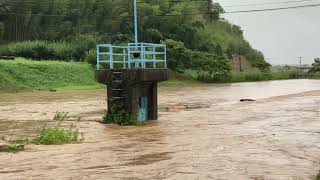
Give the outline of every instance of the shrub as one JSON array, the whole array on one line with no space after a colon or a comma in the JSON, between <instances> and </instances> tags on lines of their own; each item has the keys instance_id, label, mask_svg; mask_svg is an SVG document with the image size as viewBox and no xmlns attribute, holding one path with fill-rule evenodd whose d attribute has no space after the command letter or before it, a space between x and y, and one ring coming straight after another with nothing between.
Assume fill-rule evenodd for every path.
<instances>
[{"instance_id":1,"label":"shrub","mask_svg":"<svg viewBox=\"0 0 320 180\"><path fill-rule=\"evenodd\" d=\"M15 153L17 152L25 150L24 149L24 145L19 145L15 144L13 145L0 145L0 152Z\"/></svg>"},{"instance_id":2,"label":"shrub","mask_svg":"<svg viewBox=\"0 0 320 180\"><path fill-rule=\"evenodd\" d=\"M56 126L54 127L48 128L44 128L36 139L33 140L33 143L38 144L51 145L55 145L73 143L78 141L78 137L79 133L77 127L76 129L72 123L69 129L67 129L61 128L61 123L64 121L68 120L68 113L62 112L56 112L54 116L53 120L57 122Z\"/></svg>"},{"instance_id":3,"label":"shrub","mask_svg":"<svg viewBox=\"0 0 320 180\"><path fill-rule=\"evenodd\" d=\"M92 35L88 34L89 35L79 35L69 40L68 42L74 46L74 55L73 57L78 60L82 60L86 57L85 56L89 50L95 48L98 42L101 41L101 37L100 37L96 35Z\"/></svg>"},{"instance_id":4,"label":"shrub","mask_svg":"<svg viewBox=\"0 0 320 180\"><path fill-rule=\"evenodd\" d=\"M142 122L138 120L136 115L131 115L128 113L124 111L117 111L119 112L115 112L107 113L103 118L103 119L102 123L107 124L117 124L121 126L128 126L133 125L138 126L145 125L145 122Z\"/></svg>"},{"instance_id":5,"label":"shrub","mask_svg":"<svg viewBox=\"0 0 320 180\"><path fill-rule=\"evenodd\" d=\"M76 54L74 45L66 42L61 42L47 43L48 50L52 52L51 56L46 58L44 57L40 57L41 60L41 58L48 59L54 59L67 61L76 60L75 55Z\"/></svg>"},{"instance_id":6,"label":"shrub","mask_svg":"<svg viewBox=\"0 0 320 180\"><path fill-rule=\"evenodd\" d=\"M21 57L37 59L43 58L46 59L53 55L53 53L48 47L48 43L45 41L27 41L23 42L15 43L10 43L10 44L5 47L7 48L1 48L0 50L2 51L1 54L4 55Z\"/></svg>"},{"instance_id":7,"label":"shrub","mask_svg":"<svg viewBox=\"0 0 320 180\"><path fill-rule=\"evenodd\" d=\"M208 83L222 83L229 82L230 78L230 75L228 74L211 74L205 71L200 71L197 76L197 80Z\"/></svg>"},{"instance_id":8,"label":"shrub","mask_svg":"<svg viewBox=\"0 0 320 180\"><path fill-rule=\"evenodd\" d=\"M168 67L173 70L180 72L182 72L186 69L189 69L193 67L191 65L193 60L192 56L193 51L185 47L184 43L182 42L176 41L169 39L166 40L161 42L164 44L166 44L167 48L168 62Z\"/></svg>"},{"instance_id":9,"label":"shrub","mask_svg":"<svg viewBox=\"0 0 320 180\"><path fill-rule=\"evenodd\" d=\"M84 58L84 61L92 65L96 65L97 61L96 62L97 57L96 54L96 50L94 49L90 49L92 50L89 50L86 54Z\"/></svg>"},{"instance_id":10,"label":"shrub","mask_svg":"<svg viewBox=\"0 0 320 180\"><path fill-rule=\"evenodd\" d=\"M34 141L35 144L54 145L65 144L76 142L77 142L78 138L78 130L76 129L64 129L57 127L53 127L55 128L49 128L42 130L38 138L37 137Z\"/></svg>"},{"instance_id":11,"label":"shrub","mask_svg":"<svg viewBox=\"0 0 320 180\"><path fill-rule=\"evenodd\" d=\"M217 45L214 53L209 53L191 50L186 47L183 42L176 41L169 39L161 42L167 45L168 59L168 67L171 69L181 73L188 69L198 71L198 75L197 79L201 81L208 82L224 82L228 80L230 76L231 66L224 55L221 47Z\"/></svg>"},{"instance_id":12,"label":"shrub","mask_svg":"<svg viewBox=\"0 0 320 180\"><path fill-rule=\"evenodd\" d=\"M0 46L0 55L7 56L23 57L24 58L39 60L43 59L44 60L50 60L54 59L59 60L70 61L72 60L79 61L84 59L89 50L94 48L99 40L99 38L95 36L91 35L81 35L68 41L48 42L50 41L28 41L13 43L8 43L10 44Z\"/></svg>"}]
</instances>

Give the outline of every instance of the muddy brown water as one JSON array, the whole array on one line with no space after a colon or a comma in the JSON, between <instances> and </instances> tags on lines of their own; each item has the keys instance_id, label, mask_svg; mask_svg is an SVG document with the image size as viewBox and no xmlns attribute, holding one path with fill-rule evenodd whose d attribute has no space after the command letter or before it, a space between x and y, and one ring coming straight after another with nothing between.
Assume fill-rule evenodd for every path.
<instances>
[{"instance_id":1,"label":"muddy brown water","mask_svg":"<svg viewBox=\"0 0 320 180\"><path fill-rule=\"evenodd\" d=\"M144 127L121 127L113 125L103 125L94 121L100 120L105 110L106 104L105 90L98 90L67 92L47 92L0 94L0 138L11 139L27 136L31 137L36 135L44 125L50 125L54 112L59 111L70 112L71 121L66 124L75 123L79 128L83 139L82 143L69 145L49 146L28 145L25 151L14 154L0 153L0 179L137 179L230 179L234 180L243 179L300 179L311 179L320 169L320 81L312 80L292 80L288 81L279 81L215 85L175 86L159 87L159 120L149 123ZM242 98L258 100L254 102L238 102Z\"/></svg>"}]
</instances>

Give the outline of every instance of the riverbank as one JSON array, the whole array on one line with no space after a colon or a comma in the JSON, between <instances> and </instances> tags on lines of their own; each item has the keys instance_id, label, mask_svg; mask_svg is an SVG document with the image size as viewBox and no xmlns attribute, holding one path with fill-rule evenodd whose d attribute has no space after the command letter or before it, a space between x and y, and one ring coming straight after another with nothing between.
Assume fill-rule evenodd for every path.
<instances>
[{"instance_id":1,"label":"riverbank","mask_svg":"<svg viewBox=\"0 0 320 180\"><path fill-rule=\"evenodd\" d=\"M84 63L69 62L49 61L32 61L21 58L18 58L13 61L0 60L0 92L36 91L40 90L45 91L83 90L105 88L105 86L96 82L94 75L94 70L91 65ZM205 74L199 76L195 71L188 70L183 73L178 73L170 70L169 80L159 84L160 86L195 85L206 83L225 83L246 82L293 79L302 79L317 78L317 76L311 76L308 72L300 70L287 70L263 72L255 70L244 72L232 72L230 76L223 80L217 81L213 79Z\"/></svg>"},{"instance_id":2,"label":"riverbank","mask_svg":"<svg viewBox=\"0 0 320 180\"><path fill-rule=\"evenodd\" d=\"M196 71L188 70L181 76L187 77L194 80L206 83L229 83L248 82L269 81L276 80L280 80L301 79L320 79L320 74L312 74L307 71L309 70L294 69L290 69L272 70L263 72L257 69L252 69L241 72L232 72L228 75L230 76L225 77L222 79L216 79L215 77L211 77L208 73L204 73L198 74Z\"/></svg>"}]
</instances>

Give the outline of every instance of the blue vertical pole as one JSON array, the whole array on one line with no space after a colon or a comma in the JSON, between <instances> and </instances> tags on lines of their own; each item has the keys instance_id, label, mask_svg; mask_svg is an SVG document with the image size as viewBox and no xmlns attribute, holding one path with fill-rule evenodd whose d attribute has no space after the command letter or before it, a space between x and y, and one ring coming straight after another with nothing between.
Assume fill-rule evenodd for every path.
<instances>
[{"instance_id":1,"label":"blue vertical pole","mask_svg":"<svg viewBox=\"0 0 320 180\"><path fill-rule=\"evenodd\" d=\"M138 24L137 11L137 0L134 0L134 29L135 33L134 31L135 35L135 44L137 47L138 41L138 26L137 28Z\"/></svg>"},{"instance_id":2,"label":"blue vertical pole","mask_svg":"<svg viewBox=\"0 0 320 180\"><path fill-rule=\"evenodd\" d=\"M127 50L128 56L128 68L131 69L131 48L128 44Z\"/></svg>"},{"instance_id":3,"label":"blue vertical pole","mask_svg":"<svg viewBox=\"0 0 320 180\"><path fill-rule=\"evenodd\" d=\"M110 69L113 69L114 65L113 67L114 64L113 63L113 48L111 44L109 47L109 57L110 65Z\"/></svg>"},{"instance_id":4,"label":"blue vertical pole","mask_svg":"<svg viewBox=\"0 0 320 180\"><path fill-rule=\"evenodd\" d=\"M96 50L97 64L97 68L99 71L100 67L100 51L99 53L100 50L99 45L97 45Z\"/></svg>"},{"instance_id":5,"label":"blue vertical pole","mask_svg":"<svg viewBox=\"0 0 320 180\"><path fill-rule=\"evenodd\" d=\"M155 70L156 66L156 48L154 45L153 50L153 67Z\"/></svg>"},{"instance_id":6,"label":"blue vertical pole","mask_svg":"<svg viewBox=\"0 0 320 180\"><path fill-rule=\"evenodd\" d=\"M164 47L165 55L164 56L165 64L165 68L167 68L167 49L165 45Z\"/></svg>"},{"instance_id":7,"label":"blue vertical pole","mask_svg":"<svg viewBox=\"0 0 320 180\"><path fill-rule=\"evenodd\" d=\"M126 68L126 59L127 53L126 55L126 50L124 47L123 52L123 66L125 70Z\"/></svg>"}]
</instances>

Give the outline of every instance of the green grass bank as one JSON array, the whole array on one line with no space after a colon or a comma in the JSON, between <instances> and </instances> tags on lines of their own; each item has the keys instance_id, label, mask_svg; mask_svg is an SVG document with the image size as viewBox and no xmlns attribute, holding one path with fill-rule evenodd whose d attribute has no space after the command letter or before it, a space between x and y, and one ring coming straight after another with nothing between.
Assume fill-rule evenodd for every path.
<instances>
[{"instance_id":1,"label":"green grass bank","mask_svg":"<svg viewBox=\"0 0 320 180\"><path fill-rule=\"evenodd\" d=\"M96 82L94 76L94 70L91 65L85 63L50 61L34 61L18 58L14 61L0 60L0 92L9 92L26 91L39 90L50 91L73 90L79 90L105 88L105 86ZM306 71L294 69L290 70L282 70L266 72L262 72L258 70L255 70L243 72L232 72L229 77L222 79L216 79L205 74L201 76L195 71L191 70L187 70L183 73L179 73L170 70L169 80L160 83L160 86L196 85L203 82L210 83L230 83L241 82L262 81L275 80L298 79L320 79L320 74L311 74Z\"/></svg>"},{"instance_id":2,"label":"green grass bank","mask_svg":"<svg viewBox=\"0 0 320 180\"><path fill-rule=\"evenodd\" d=\"M0 91L9 92L21 91L26 90L26 91L35 90L55 90L92 89L104 87L102 85L96 82L94 76L94 72L92 68L89 64L81 63L66 62L50 61L32 61L19 58L13 61L0 60Z\"/></svg>"}]
</instances>

